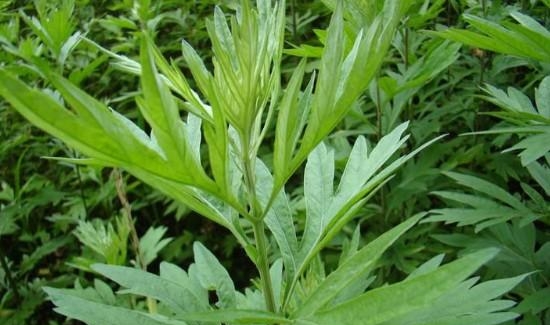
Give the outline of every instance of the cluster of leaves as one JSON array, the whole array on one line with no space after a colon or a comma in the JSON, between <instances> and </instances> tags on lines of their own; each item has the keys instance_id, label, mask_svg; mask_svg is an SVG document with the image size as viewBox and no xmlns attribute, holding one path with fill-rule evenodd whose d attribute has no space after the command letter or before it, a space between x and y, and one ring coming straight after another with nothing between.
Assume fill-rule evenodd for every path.
<instances>
[{"instance_id":1,"label":"cluster of leaves","mask_svg":"<svg viewBox=\"0 0 550 325\"><path fill-rule=\"evenodd\" d=\"M217 8L207 2L139 0L116 4L36 1L22 6L13 0L0 5L0 97L2 143L0 150L2 191L0 195L0 289L0 324L16 324L42 318L43 286L58 312L70 318L51 317L51 324L83 321L89 324L487 324L541 324L550 323L548 226L550 221L550 59L547 0L504 4L498 1L367 1L277 2L222 1ZM27 125L12 108L43 130L64 141L56 142ZM112 281L125 290L114 293L112 284L85 276L89 271ZM232 255L237 246L244 250L242 258ZM454 261L443 265L443 252ZM482 266L480 277L468 278ZM159 254L167 261L154 263Z\"/></svg>"}]
</instances>

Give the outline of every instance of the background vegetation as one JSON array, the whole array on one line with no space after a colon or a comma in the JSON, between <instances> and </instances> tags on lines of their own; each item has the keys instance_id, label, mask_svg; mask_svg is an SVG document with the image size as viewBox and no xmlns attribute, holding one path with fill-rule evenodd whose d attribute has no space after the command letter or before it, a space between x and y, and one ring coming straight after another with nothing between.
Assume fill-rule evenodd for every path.
<instances>
[{"instance_id":1,"label":"background vegetation","mask_svg":"<svg viewBox=\"0 0 550 325\"><path fill-rule=\"evenodd\" d=\"M411 138L403 147L405 154L443 133L448 135L409 160L362 208L322 253L325 273L336 268L343 253L362 246L417 213L427 212L429 216L399 239L381 258L371 288L404 279L424 262L443 252L448 261L480 248L497 247L501 252L478 273L485 280L528 274L527 278L506 295L519 303L512 309L522 316L509 324L550 324L550 167L550 5L548 1L416 0L398 28L381 68L365 93L324 144L334 151L337 176L342 174L356 138L365 135L370 148L404 121L410 121ZM47 157L80 158L80 154L26 122L7 102L0 100L0 324L77 324L53 312L42 287L94 287L98 290L109 284L95 279L91 264L140 265L156 274L161 260L187 267L193 260L192 242L199 241L209 248L229 271L239 290L253 285L254 267L231 234L225 229L191 211L187 206L167 198L121 170L72 164L70 160L43 159ZM146 15L156 31L155 42L165 58L180 57L181 38L191 44L206 61L213 55L204 20L212 15L216 4L229 13L239 1L152 1L151 9L143 14L133 1L4 1L0 3L0 66L8 67L30 86L45 86L33 64L38 57L72 82L143 127L147 124L132 106L139 80L121 58L139 56L141 15ZM287 83L300 57L309 57L305 69L309 73L318 68L328 26L336 1L288 1L286 5L286 42L283 57L283 84ZM303 169L285 185L298 231L305 228L306 203L303 198ZM258 155L267 162L272 160L275 128L269 129ZM348 1L349 12L359 12L382 1ZM183 60L173 62L187 75L190 71Z\"/></svg>"}]
</instances>

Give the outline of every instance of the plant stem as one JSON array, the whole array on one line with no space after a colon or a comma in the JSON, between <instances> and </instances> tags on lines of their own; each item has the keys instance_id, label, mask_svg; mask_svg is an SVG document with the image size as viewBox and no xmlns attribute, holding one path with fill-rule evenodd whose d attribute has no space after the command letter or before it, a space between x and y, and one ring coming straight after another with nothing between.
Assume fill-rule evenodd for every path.
<instances>
[{"instance_id":1,"label":"plant stem","mask_svg":"<svg viewBox=\"0 0 550 325\"><path fill-rule=\"evenodd\" d=\"M124 180L120 171L116 167L113 170L113 175L115 179L115 183L117 194L121 203L123 207L123 213L127 220L130 227L131 238L132 246L136 260L136 265L144 271L147 271L147 266L144 260L143 255L139 246L139 239L132 216L131 211L131 207L129 201L128 201L124 184ZM149 313L153 314L157 312L157 307L156 300L150 297L146 297L147 305Z\"/></svg>"},{"instance_id":2,"label":"plant stem","mask_svg":"<svg viewBox=\"0 0 550 325\"><path fill-rule=\"evenodd\" d=\"M260 280L262 285L266 306L269 312L276 312L275 300L271 277L269 271L268 250L266 236L263 221L258 221L253 224L256 246L258 253L256 264L260 274Z\"/></svg>"},{"instance_id":3,"label":"plant stem","mask_svg":"<svg viewBox=\"0 0 550 325\"><path fill-rule=\"evenodd\" d=\"M242 157L244 180L248 195L249 214L252 218L253 228L257 253L255 264L259 272L264 297L267 309L272 312L276 312L274 293L269 268L269 263L268 258L269 254L265 229L261 208L257 199L255 184L254 167L253 159L257 156L250 152L249 134L245 134L241 137L242 147Z\"/></svg>"}]
</instances>

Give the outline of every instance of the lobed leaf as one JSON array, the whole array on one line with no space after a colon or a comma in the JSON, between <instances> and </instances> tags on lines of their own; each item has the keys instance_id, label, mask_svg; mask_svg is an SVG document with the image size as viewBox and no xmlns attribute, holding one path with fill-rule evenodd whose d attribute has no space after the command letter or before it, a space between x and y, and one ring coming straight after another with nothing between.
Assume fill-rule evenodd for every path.
<instances>
[{"instance_id":1,"label":"lobed leaf","mask_svg":"<svg viewBox=\"0 0 550 325\"><path fill-rule=\"evenodd\" d=\"M127 289L122 291L124 293L130 293L153 298L158 300L171 309L174 313L179 314L191 311L196 311L205 310L208 306L207 301L203 301L189 288L185 286L185 283L179 283L135 268L102 264L93 264L92 269L102 275L116 282Z\"/></svg>"},{"instance_id":2,"label":"lobed leaf","mask_svg":"<svg viewBox=\"0 0 550 325\"><path fill-rule=\"evenodd\" d=\"M154 315L132 310L125 308L107 305L79 297L69 290L56 289L47 287L44 289L52 301L56 306L55 311L65 316L85 322L89 325L134 325L138 324L143 325L187 325L183 321L172 320L160 315Z\"/></svg>"},{"instance_id":3,"label":"lobed leaf","mask_svg":"<svg viewBox=\"0 0 550 325\"><path fill-rule=\"evenodd\" d=\"M221 264L215 256L205 247L200 242L195 242L193 246L193 250L197 271L197 275L202 286L208 290L215 290L218 297L218 304L220 308L234 308L236 305L236 299L234 283L226 269Z\"/></svg>"},{"instance_id":4,"label":"lobed leaf","mask_svg":"<svg viewBox=\"0 0 550 325\"><path fill-rule=\"evenodd\" d=\"M363 248L351 256L333 272L310 294L293 315L295 317L304 317L312 314L329 303L335 297L345 288L357 279L367 275L370 271L374 269L378 260L387 248L393 243L405 232L418 222L423 215L421 214L411 218L378 237Z\"/></svg>"},{"instance_id":5,"label":"lobed leaf","mask_svg":"<svg viewBox=\"0 0 550 325\"><path fill-rule=\"evenodd\" d=\"M497 249L486 249L466 256L460 259L445 265L436 270L399 283L372 290L356 298L330 308L319 311L306 319L318 324L354 324L361 325L392 324L391 321L428 306L461 285L465 279L482 265L496 255ZM461 316L452 314L447 316ZM409 322L413 319L406 318ZM502 284L501 288L506 287Z\"/></svg>"},{"instance_id":6,"label":"lobed leaf","mask_svg":"<svg viewBox=\"0 0 550 325\"><path fill-rule=\"evenodd\" d=\"M258 310L240 310L224 309L222 310L213 310L205 312L199 312L187 313L179 318L186 321L196 321L201 322L231 324L289 324L291 321L276 314Z\"/></svg>"},{"instance_id":7,"label":"lobed leaf","mask_svg":"<svg viewBox=\"0 0 550 325\"><path fill-rule=\"evenodd\" d=\"M273 235L282 256L285 268L285 280L288 281L294 277L297 267L298 245L291 208L286 194L283 189L275 198L264 219L266 225ZM259 158L256 162L256 193L260 203L264 208L269 201L273 186L273 178L268 168Z\"/></svg>"}]
</instances>

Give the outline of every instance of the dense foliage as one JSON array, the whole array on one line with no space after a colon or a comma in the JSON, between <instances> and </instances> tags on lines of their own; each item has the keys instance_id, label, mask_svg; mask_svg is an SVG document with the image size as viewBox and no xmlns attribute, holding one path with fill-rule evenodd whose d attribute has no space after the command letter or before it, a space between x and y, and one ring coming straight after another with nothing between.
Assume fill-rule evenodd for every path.
<instances>
[{"instance_id":1,"label":"dense foliage","mask_svg":"<svg viewBox=\"0 0 550 325\"><path fill-rule=\"evenodd\" d=\"M514 1L419 0L225 1L167 1L5 0L0 7L0 324L291 324L550 324L550 4L548 0Z\"/></svg>"}]
</instances>

